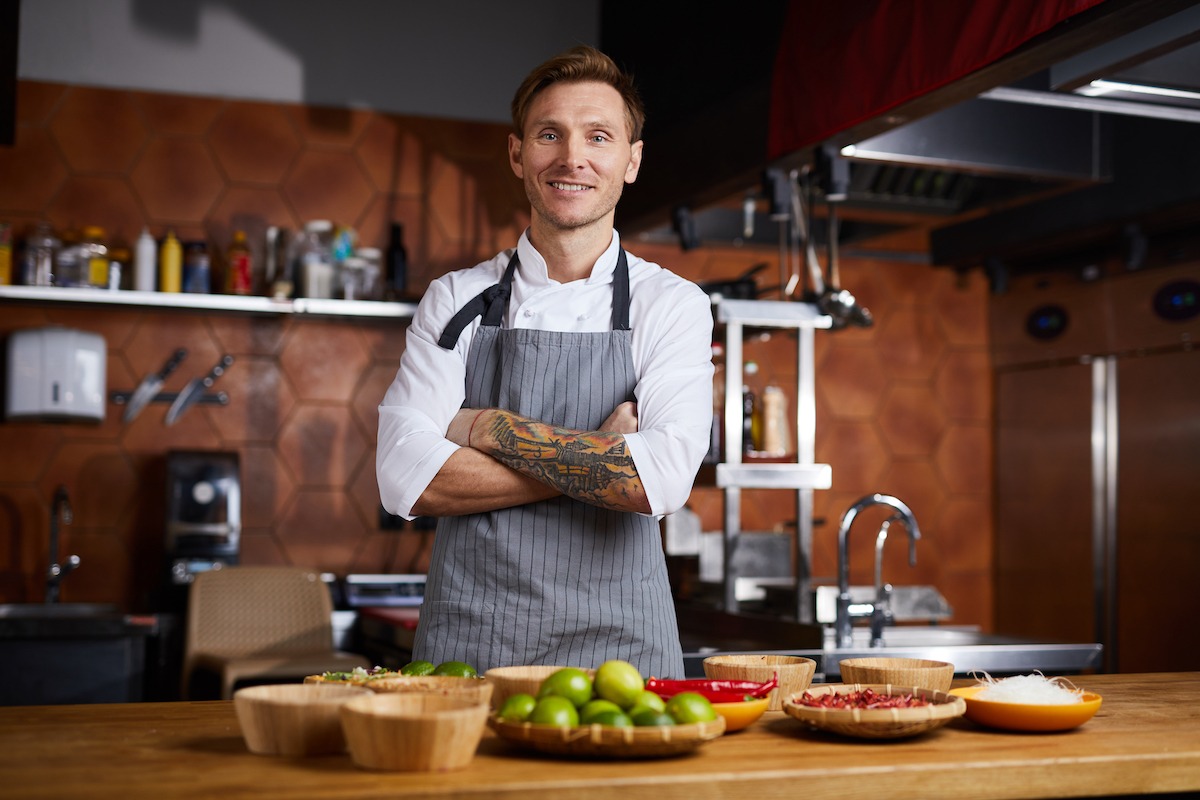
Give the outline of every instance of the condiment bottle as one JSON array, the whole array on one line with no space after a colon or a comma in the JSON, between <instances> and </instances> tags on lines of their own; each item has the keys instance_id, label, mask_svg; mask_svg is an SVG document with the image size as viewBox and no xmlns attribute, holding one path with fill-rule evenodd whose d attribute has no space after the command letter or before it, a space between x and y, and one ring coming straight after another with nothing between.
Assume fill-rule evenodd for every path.
<instances>
[{"instance_id":1,"label":"condiment bottle","mask_svg":"<svg viewBox=\"0 0 1200 800\"><path fill-rule=\"evenodd\" d=\"M769 384L763 391L762 402L762 440L761 449L770 455L779 456L788 454L791 450L791 436L787 413L787 399L780 387Z\"/></svg>"},{"instance_id":2,"label":"condiment bottle","mask_svg":"<svg viewBox=\"0 0 1200 800\"><path fill-rule=\"evenodd\" d=\"M313 220L306 223L303 237L299 250L300 255L301 279L305 297L327 299L332 299L335 279L335 272L332 248L333 225L330 220Z\"/></svg>"},{"instance_id":3,"label":"condiment bottle","mask_svg":"<svg viewBox=\"0 0 1200 800\"><path fill-rule=\"evenodd\" d=\"M138 291L154 291L156 287L157 247L156 241L145 226L136 243L134 275L134 289Z\"/></svg>"},{"instance_id":4,"label":"condiment bottle","mask_svg":"<svg viewBox=\"0 0 1200 800\"><path fill-rule=\"evenodd\" d=\"M9 285L13 283L12 256L12 225L5 222L0 222L0 285Z\"/></svg>"},{"instance_id":5,"label":"condiment bottle","mask_svg":"<svg viewBox=\"0 0 1200 800\"><path fill-rule=\"evenodd\" d=\"M105 237L105 230L97 226L86 226L83 231L82 239L80 243L83 272L87 284L93 287L104 289L109 287L109 280L110 260L108 256L108 249L104 241Z\"/></svg>"},{"instance_id":6,"label":"condiment bottle","mask_svg":"<svg viewBox=\"0 0 1200 800\"><path fill-rule=\"evenodd\" d=\"M178 293L182 291L182 245L171 229L162 243L160 254L160 273L159 288L161 292Z\"/></svg>"},{"instance_id":7,"label":"condiment bottle","mask_svg":"<svg viewBox=\"0 0 1200 800\"><path fill-rule=\"evenodd\" d=\"M55 263L62 243L54 235L50 223L40 222L26 239L20 277L22 284L38 286L50 286L55 284Z\"/></svg>"},{"instance_id":8,"label":"condiment bottle","mask_svg":"<svg viewBox=\"0 0 1200 800\"><path fill-rule=\"evenodd\" d=\"M407 251L404 244L403 235L403 226L399 223L392 223L390 227L390 239L387 251L386 275L389 299L402 299L406 297L407 269Z\"/></svg>"},{"instance_id":9,"label":"condiment bottle","mask_svg":"<svg viewBox=\"0 0 1200 800\"><path fill-rule=\"evenodd\" d=\"M254 293L254 278L253 259L244 231L236 230L227 252L227 287L228 293L236 295L250 295Z\"/></svg>"},{"instance_id":10,"label":"condiment bottle","mask_svg":"<svg viewBox=\"0 0 1200 800\"><path fill-rule=\"evenodd\" d=\"M743 438L742 445L743 453L750 453L758 450L761 440L761 405L760 398L753 388L757 380L758 366L755 361L746 361L743 368L745 379L743 386Z\"/></svg>"},{"instance_id":11,"label":"condiment bottle","mask_svg":"<svg viewBox=\"0 0 1200 800\"><path fill-rule=\"evenodd\" d=\"M210 261L206 243L202 241L190 241L184 247L184 255L182 289L184 293L209 293L211 288L211 274Z\"/></svg>"}]
</instances>

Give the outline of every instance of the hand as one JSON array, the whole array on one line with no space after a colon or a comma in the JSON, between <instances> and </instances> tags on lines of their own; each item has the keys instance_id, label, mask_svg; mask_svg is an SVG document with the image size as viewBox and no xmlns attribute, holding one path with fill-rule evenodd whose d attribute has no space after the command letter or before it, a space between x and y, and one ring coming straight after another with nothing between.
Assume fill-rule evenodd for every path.
<instances>
[{"instance_id":1,"label":"hand","mask_svg":"<svg viewBox=\"0 0 1200 800\"><path fill-rule=\"evenodd\" d=\"M470 446L469 442L472 432L472 427L481 413L481 409L464 408L459 410L449 424L446 434L446 438L458 445L464 447Z\"/></svg>"},{"instance_id":2,"label":"hand","mask_svg":"<svg viewBox=\"0 0 1200 800\"><path fill-rule=\"evenodd\" d=\"M618 405L605 421L601 425L598 430L626 434L636 433L638 429L637 404L633 401L627 401Z\"/></svg>"}]
</instances>

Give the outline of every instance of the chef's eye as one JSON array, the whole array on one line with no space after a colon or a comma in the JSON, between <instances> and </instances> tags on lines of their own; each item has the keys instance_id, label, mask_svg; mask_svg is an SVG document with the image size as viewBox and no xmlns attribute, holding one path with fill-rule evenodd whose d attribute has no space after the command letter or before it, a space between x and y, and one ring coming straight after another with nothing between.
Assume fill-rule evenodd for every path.
<instances>
[{"instance_id":1,"label":"chef's eye","mask_svg":"<svg viewBox=\"0 0 1200 800\"><path fill-rule=\"evenodd\" d=\"M544 132L537 137L545 141L557 141L558 137L556 133L550 132Z\"/></svg>"}]
</instances>

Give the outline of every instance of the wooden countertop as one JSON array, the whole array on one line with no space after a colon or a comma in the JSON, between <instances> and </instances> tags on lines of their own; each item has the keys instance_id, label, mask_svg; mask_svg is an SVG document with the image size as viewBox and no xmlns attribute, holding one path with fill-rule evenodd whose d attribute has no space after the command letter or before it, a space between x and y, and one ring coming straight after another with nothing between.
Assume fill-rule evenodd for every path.
<instances>
[{"instance_id":1,"label":"wooden countertop","mask_svg":"<svg viewBox=\"0 0 1200 800\"><path fill-rule=\"evenodd\" d=\"M766 798L1007 798L1133 794L1200 790L1200 673L1155 673L1151 674L1080 676L1075 683L1104 697L1103 707L1093 719L1074 731L1048 734L1003 733L978 727L963 718L921 737L885 742L846 739L810 731L780 712L770 713L746 730L726 735L683 757L633 761L591 761L533 755L487 733L472 764L462 771L437 774L372 772L356 769L346 754L294 760L252 755L246 749L230 702L0 707L0 793L7 797L34 798L292 798L608 797L668 799L724 796Z\"/></svg>"}]
</instances>

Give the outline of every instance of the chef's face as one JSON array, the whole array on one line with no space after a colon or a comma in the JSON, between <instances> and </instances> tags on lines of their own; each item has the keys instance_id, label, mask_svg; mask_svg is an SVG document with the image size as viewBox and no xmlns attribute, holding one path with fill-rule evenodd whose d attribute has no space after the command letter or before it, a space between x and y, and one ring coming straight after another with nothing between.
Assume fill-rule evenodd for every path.
<instances>
[{"instance_id":1,"label":"chef's face","mask_svg":"<svg viewBox=\"0 0 1200 800\"><path fill-rule=\"evenodd\" d=\"M516 175L522 179L532 207L534 229L544 226L565 231L600 223L611 227L615 208L625 184L635 182L640 165L643 142L631 142L625 107L617 90L602 82L555 83L541 91L530 106L522 138L509 134L510 163Z\"/></svg>"}]
</instances>

